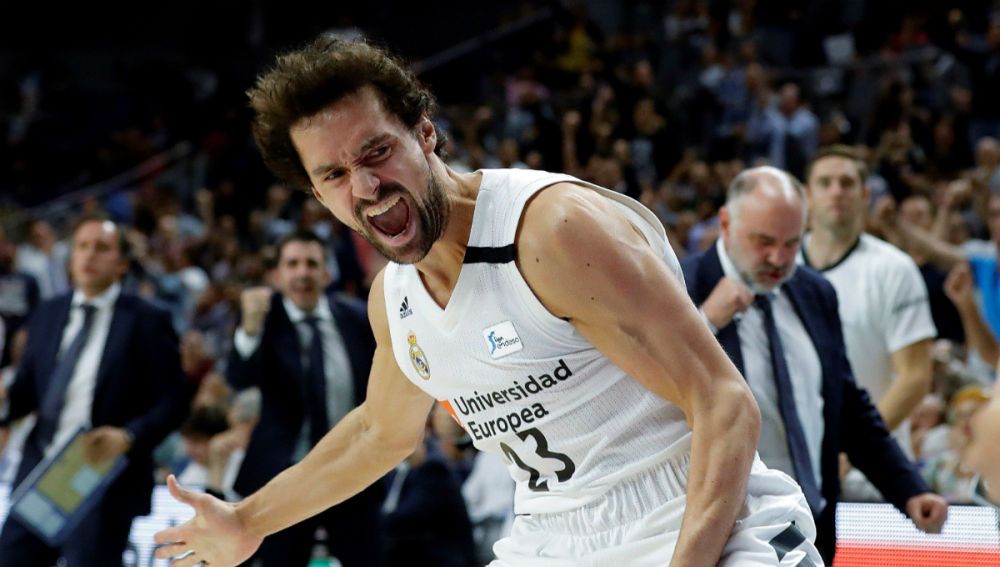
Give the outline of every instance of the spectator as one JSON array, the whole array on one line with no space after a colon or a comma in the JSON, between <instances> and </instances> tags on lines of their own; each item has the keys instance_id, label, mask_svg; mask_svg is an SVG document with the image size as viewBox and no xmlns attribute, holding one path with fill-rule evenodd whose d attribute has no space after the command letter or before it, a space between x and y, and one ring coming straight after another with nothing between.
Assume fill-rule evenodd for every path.
<instances>
[{"instance_id":1,"label":"spectator","mask_svg":"<svg viewBox=\"0 0 1000 567\"><path fill-rule=\"evenodd\" d=\"M15 243L7 238L6 231L0 225L0 317L3 323L4 333L0 340L4 344L10 344L14 335L26 321L40 300L40 293L38 285L34 277L15 269L17 249ZM6 366L10 361L9 350L0 348L0 367Z\"/></svg>"},{"instance_id":2,"label":"spectator","mask_svg":"<svg viewBox=\"0 0 1000 567\"><path fill-rule=\"evenodd\" d=\"M42 299L47 299L66 292L69 288L69 282L66 271L70 250L69 245L64 241L59 241L53 228L46 220L35 219L28 222L26 226L27 241L18 248L16 259L16 269L34 277L39 286Z\"/></svg>"},{"instance_id":3,"label":"spectator","mask_svg":"<svg viewBox=\"0 0 1000 567\"><path fill-rule=\"evenodd\" d=\"M972 437L971 426L971 419L976 412L990 400L984 387L972 385L958 391L948 404L949 444L948 450L938 457L927 462L924 467L922 473L925 479L934 491L940 494L953 504L970 504L975 502L975 490L978 479L966 460L966 452Z\"/></svg>"},{"instance_id":4,"label":"spectator","mask_svg":"<svg viewBox=\"0 0 1000 567\"><path fill-rule=\"evenodd\" d=\"M9 517L0 533L0 559L5 566L24 566L53 563L61 556L73 565L103 566L121 563L133 517L149 513L153 481L152 450L183 420L191 393L182 376L177 338L167 314L136 297L122 292L119 281L127 267L128 253L122 229L101 217L85 217L73 231L71 269L76 289L42 303L30 322L24 355L9 394L9 411L0 418L0 429L6 429L11 422L36 410L39 417L27 440L15 483L20 483L42 458L64 444L81 427L93 428L85 436L86 449L93 460L102 461L126 454L129 464L111 484L100 501L60 548L50 547L14 518Z\"/></svg>"},{"instance_id":5,"label":"spectator","mask_svg":"<svg viewBox=\"0 0 1000 567\"><path fill-rule=\"evenodd\" d=\"M180 426L180 434L183 443L185 459L175 467L178 479L184 478L186 483L196 486L204 487L209 485L209 444L213 437L229 429L225 413L221 408L213 406L200 406L194 408L186 421Z\"/></svg>"},{"instance_id":6,"label":"spectator","mask_svg":"<svg viewBox=\"0 0 1000 567\"><path fill-rule=\"evenodd\" d=\"M720 211L722 237L705 252L688 258L682 263L689 293L727 353L746 378L761 408L762 419L759 452L764 463L792 475L801 485L817 522L817 546L827 563L832 563L835 550L835 512L840 490L838 456L843 451L868 476L885 497L924 531L939 532L947 514L947 504L931 492L889 434L866 392L856 384L848 363L834 288L814 270L795 266L806 218L805 191L792 176L775 168L766 167L746 170L731 182L726 206Z\"/></svg>"},{"instance_id":7,"label":"spectator","mask_svg":"<svg viewBox=\"0 0 1000 567\"><path fill-rule=\"evenodd\" d=\"M279 244L275 279L279 294L268 288L249 288L242 293L242 321L236 333L226 376L234 388L260 387L262 397L260 424L253 432L233 487L237 494L250 495L284 469L299 461L333 425L364 400L375 345L364 307L351 300L324 292L329 281L324 242L312 232L300 230L285 237ZM267 538L255 557L265 566L305 565L309 559L310 540L318 524L326 527L331 552L345 567L379 565L380 531L378 512L382 491L378 484L313 519Z\"/></svg>"},{"instance_id":8,"label":"spectator","mask_svg":"<svg viewBox=\"0 0 1000 567\"><path fill-rule=\"evenodd\" d=\"M967 465L981 475L977 493L986 501L1000 507L1000 457L996 440L1000 434L1000 379L994 385L992 397L972 418L969 439L964 456Z\"/></svg>"},{"instance_id":9,"label":"spectator","mask_svg":"<svg viewBox=\"0 0 1000 567\"><path fill-rule=\"evenodd\" d=\"M870 189L866 183L867 169L854 152L842 145L823 149L809 165L807 179L810 231L804 237L800 258L808 266L820 271L836 290L848 360L859 385L869 392L885 423L907 454L910 447L908 415L931 389L932 371L931 344L937 333L932 320L926 287L913 260L895 247L863 231L866 225ZM848 500L869 500L874 489L858 472L852 471L842 482L843 497Z\"/></svg>"},{"instance_id":10,"label":"spectator","mask_svg":"<svg viewBox=\"0 0 1000 567\"><path fill-rule=\"evenodd\" d=\"M0 427L0 482L12 483L22 456L24 443L35 422L35 416L31 414L16 421L6 430ZM27 330L21 329L12 338L11 342L6 350L9 354L11 365L0 368L0 408L6 404L10 388L13 384L23 355L27 337Z\"/></svg>"}]
</instances>

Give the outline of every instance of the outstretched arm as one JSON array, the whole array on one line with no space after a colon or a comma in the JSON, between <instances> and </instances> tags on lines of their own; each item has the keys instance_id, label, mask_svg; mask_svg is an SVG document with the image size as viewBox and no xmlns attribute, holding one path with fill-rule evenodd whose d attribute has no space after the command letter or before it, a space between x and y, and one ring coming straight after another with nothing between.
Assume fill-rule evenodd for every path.
<instances>
[{"instance_id":1,"label":"outstretched arm","mask_svg":"<svg viewBox=\"0 0 1000 567\"><path fill-rule=\"evenodd\" d=\"M169 484L175 498L194 506L196 517L180 526L159 532L154 539L159 544L166 544L157 551L157 557L166 558L192 553L173 563L174 567L190 567L202 561L215 567L233 566L249 558L265 536L274 533L314 515L354 495L381 477L412 452L423 439L424 423L434 401L411 383L398 368L392 353L382 293L382 280L379 276L371 289L369 314L378 344L375 355L366 401L342 419L303 460L283 472L253 495L235 505L224 503L207 495L192 493L180 488L172 478Z\"/></svg>"},{"instance_id":2,"label":"outstretched arm","mask_svg":"<svg viewBox=\"0 0 1000 567\"><path fill-rule=\"evenodd\" d=\"M759 435L760 414L749 388L702 321L678 278L670 272L663 260L612 203L591 190L569 184L559 184L542 191L527 206L518 237L519 266L529 286L552 313L568 319L599 350L648 389L682 408L693 431L686 510L679 539L671 565L697 566L717 564L745 498L745 490Z\"/></svg>"}]
</instances>

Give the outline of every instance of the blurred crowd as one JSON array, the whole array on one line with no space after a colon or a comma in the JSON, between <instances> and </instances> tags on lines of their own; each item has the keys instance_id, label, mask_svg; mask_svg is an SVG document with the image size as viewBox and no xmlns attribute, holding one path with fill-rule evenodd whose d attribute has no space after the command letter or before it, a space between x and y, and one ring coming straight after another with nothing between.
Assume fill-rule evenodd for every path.
<instances>
[{"instance_id":1,"label":"blurred crowd","mask_svg":"<svg viewBox=\"0 0 1000 567\"><path fill-rule=\"evenodd\" d=\"M1000 303L982 283L995 277L1000 221L1000 4L988 0L955 2L830 2L674 0L629 3L630 19L617 12L619 29L606 29L602 9L556 6L552 17L519 33L517 56L484 50L482 75L462 78L477 89L467 100L445 100L435 121L448 137L448 164L457 170L525 167L565 172L640 199L660 217L680 257L709 247L719 235L718 211L730 180L744 168L767 163L799 176L820 146L851 145L870 167L870 232L903 248L922 270L937 331L933 388L912 414L912 451L932 488L954 503L974 503L975 475L962 463L972 413L989 400L997 359L996 344L968 341L967 317L981 317L995 336L1000 333ZM173 471L185 482L232 494L236 471L261 412L260 390L236 391L225 377L246 288L276 285L280 239L304 228L322 239L330 291L362 299L384 260L305 191L270 181L254 151L241 91L207 70L161 74L132 68L130 88L118 93L133 113L112 133L87 125L100 144L77 144L62 135L80 121L70 68L28 61L6 94L0 169L0 206L15 210L51 198L52 189L106 179L185 140L195 145L186 177L151 176L138 185L75 202L74 215L105 211L124 228L132 251L122 287L170 311L178 335L183 372L197 388L187 420L156 452L159 480ZM25 340L24 327L38 303L69 291L70 219L15 214L0 225L0 311L3 333L0 397L15 379ZM469 520L453 545L466 549L469 562L482 562L510 517L512 487L501 463L479 464L469 437L442 411L429 419L427 451L408 458L410 471L440 465L451 477L440 485L464 497L453 500ZM399 471L386 481L385 516L412 530L429 510L409 506ZM0 465L0 480L11 479L17 444L12 441ZM940 254L940 247L994 267L991 273ZM525 2L518 10L540 9Z\"/></svg>"}]
</instances>

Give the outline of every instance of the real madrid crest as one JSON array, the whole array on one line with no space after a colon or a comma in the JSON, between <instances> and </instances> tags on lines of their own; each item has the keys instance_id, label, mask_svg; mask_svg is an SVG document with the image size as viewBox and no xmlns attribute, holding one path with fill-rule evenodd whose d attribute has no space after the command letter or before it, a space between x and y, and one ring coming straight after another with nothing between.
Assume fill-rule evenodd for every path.
<instances>
[{"instance_id":1,"label":"real madrid crest","mask_svg":"<svg viewBox=\"0 0 1000 567\"><path fill-rule=\"evenodd\" d=\"M410 359L416 371L421 378L425 380L430 380L430 368L425 354L417 343L417 339L415 334L411 330L408 335L409 349L409 353Z\"/></svg>"}]
</instances>

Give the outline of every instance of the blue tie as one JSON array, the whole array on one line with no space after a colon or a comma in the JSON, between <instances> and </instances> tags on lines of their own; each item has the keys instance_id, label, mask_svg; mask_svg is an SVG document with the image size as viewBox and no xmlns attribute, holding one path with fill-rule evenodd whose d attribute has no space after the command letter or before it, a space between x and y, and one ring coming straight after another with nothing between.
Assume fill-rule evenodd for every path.
<instances>
[{"instance_id":1,"label":"blue tie","mask_svg":"<svg viewBox=\"0 0 1000 567\"><path fill-rule=\"evenodd\" d=\"M93 305L85 304L78 306L83 310L84 316L82 327L60 357L50 377L49 382L39 409L39 441L42 447L47 446L56 430L65 400L66 390L74 372L91 330L96 309Z\"/></svg>"},{"instance_id":2,"label":"blue tie","mask_svg":"<svg viewBox=\"0 0 1000 567\"><path fill-rule=\"evenodd\" d=\"M326 403L326 379L324 370L325 362L322 333L318 325L318 318L309 315L305 320L312 332L312 337L308 351L308 367L306 371L306 405L308 416L310 432L310 441L313 446L324 436L329 429L329 424Z\"/></svg>"},{"instance_id":3,"label":"blue tie","mask_svg":"<svg viewBox=\"0 0 1000 567\"><path fill-rule=\"evenodd\" d=\"M795 407L794 392L781 341L776 326L770 299L767 295L760 294L755 297L755 305L763 312L765 330L767 334L774 377L777 388L779 409L785 426L789 450L796 478L800 485L812 511L817 515L823 510L822 497L817 487L803 429Z\"/></svg>"}]
</instances>

